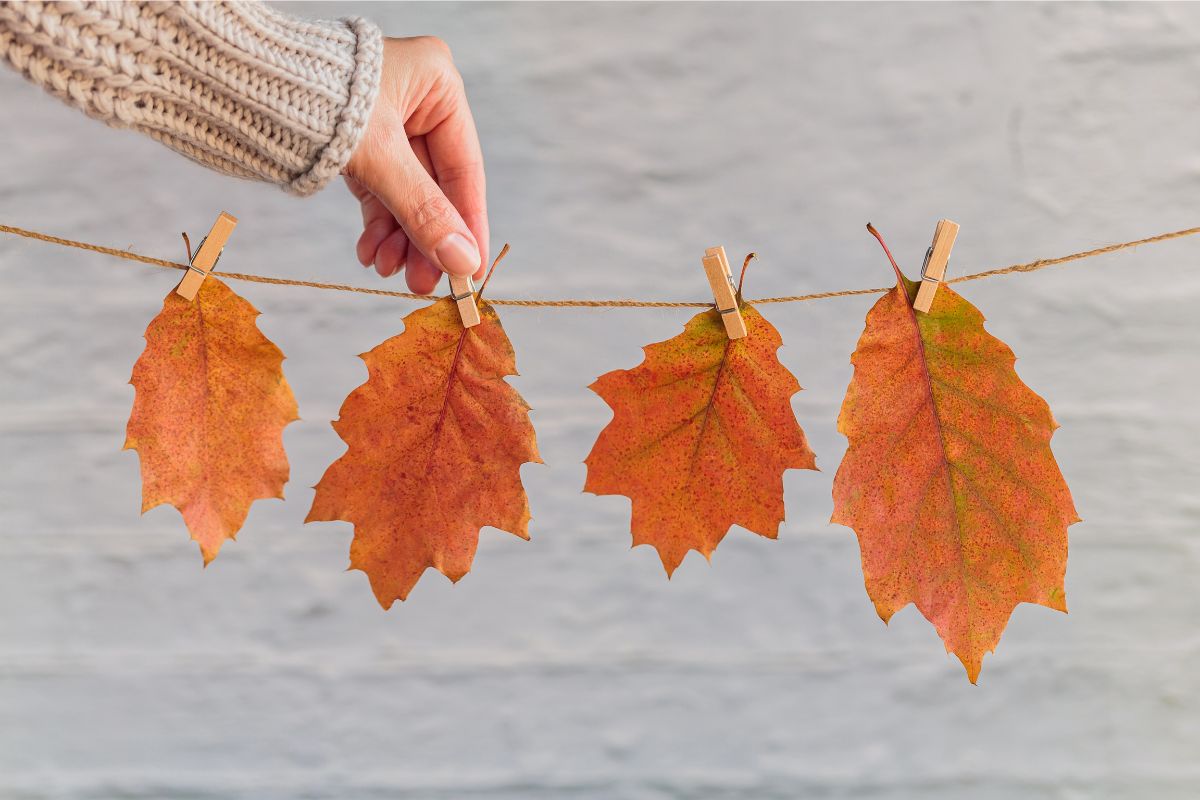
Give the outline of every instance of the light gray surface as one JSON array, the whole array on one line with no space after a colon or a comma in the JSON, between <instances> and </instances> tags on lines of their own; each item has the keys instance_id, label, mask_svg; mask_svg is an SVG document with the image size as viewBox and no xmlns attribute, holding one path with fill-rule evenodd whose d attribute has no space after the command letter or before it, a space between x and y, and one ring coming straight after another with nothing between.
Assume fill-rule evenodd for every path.
<instances>
[{"instance_id":1,"label":"light gray surface","mask_svg":"<svg viewBox=\"0 0 1200 800\"><path fill-rule=\"evenodd\" d=\"M1198 408L1200 241L1178 241L1042 272L961 286L1020 357L1019 374L1049 402L1062 426L1053 445L1085 522L1072 528L1067 587L1070 616L1022 605L975 688L913 607L883 627L863 591L854 534L829 523L831 481L845 444L834 423L869 297L764 308L787 342L780 355L806 388L794 403L824 471L787 473L788 520L775 543L735 529L707 565L693 553L669 583L651 549L629 550L627 500L582 495L583 459L609 411L585 386L602 371L638 364L641 345L675 335L688 312L504 309L546 464L522 470L534 512L531 543L485 529L473 573L456 586L429 572L407 603L382 613L361 573L346 573L349 525L301 524L320 474L344 447L327 423L366 372L355 356L395 333L412 302L235 283L262 312L261 329L282 347L303 418L284 435L293 469L287 500L256 503L242 534L206 571L173 508L140 517L137 456L120 450L142 332L177 276L103 257L5 237L0 242L0 448L0 797L9 798L796 798L1194 798L1200 791ZM958 274L1200 224L1200 5L875 5L863 6L435 5L303 6L308 14L370 13L392 34L437 33L450 42L465 75L488 158L493 231L515 249L494 282L496 296L704 298L699 256L707 245L760 252L748 294L763 295L885 285L891 272L863 223L879 225L911 275L941 215L963 224L951 269ZM176 259L183 228L198 239L221 208L242 220L220 265L226 269L382 286L352 260L359 215L340 185L308 201L208 173L147 140L97 125L0 72L0 220Z\"/></svg>"}]
</instances>

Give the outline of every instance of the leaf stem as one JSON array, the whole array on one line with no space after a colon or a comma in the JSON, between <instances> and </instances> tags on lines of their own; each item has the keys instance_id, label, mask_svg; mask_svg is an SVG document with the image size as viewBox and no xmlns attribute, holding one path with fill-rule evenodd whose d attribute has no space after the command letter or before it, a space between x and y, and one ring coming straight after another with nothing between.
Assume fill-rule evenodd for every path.
<instances>
[{"instance_id":1,"label":"leaf stem","mask_svg":"<svg viewBox=\"0 0 1200 800\"><path fill-rule=\"evenodd\" d=\"M740 274L737 292L739 302L741 301L742 295L742 289L747 269L751 261L757 258L756 252L752 252L746 255Z\"/></svg>"},{"instance_id":2,"label":"leaf stem","mask_svg":"<svg viewBox=\"0 0 1200 800\"><path fill-rule=\"evenodd\" d=\"M505 243L500 252L496 257L484 279L483 283L477 293L477 299L481 299L484 291L496 268L499 263L508 253L510 249L510 245Z\"/></svg>"},{"instance_id":3,"label":"leaf stem","mask_svg":"<svg viewBox=\"0 0 1200 800\"><path fill-rule=\"evenodd\" d=\"M887 256L896 274L898 284L903 284L903 274L896 262L886 243L880 233L875 229L871 223L868 223L866 227L869 232L877 239Z\"/></svg>"}]
</instances>

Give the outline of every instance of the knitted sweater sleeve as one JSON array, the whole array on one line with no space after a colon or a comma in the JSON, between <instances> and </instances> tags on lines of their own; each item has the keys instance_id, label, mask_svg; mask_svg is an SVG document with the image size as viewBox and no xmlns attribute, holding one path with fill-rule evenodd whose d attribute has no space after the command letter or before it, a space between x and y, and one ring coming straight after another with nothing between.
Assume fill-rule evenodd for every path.
<instances>
[{"instance_id":1,"label":"knitted sweater sleeve","mask_svg":"<svg viewBox=\"0 0 1200 800\"><path fill-rule=\"evenodd\" d=\"M102 2L75 0L36 2L0 2L0 56L25 76L69 104L110 125L140 131L193 160L226 174L272 183L298 195L312 194L342 171L365 128L378 90L383 38L375 24L360 18L331 21L310 21L286 15L257 2Z\"/></svg>"}]
</instances>

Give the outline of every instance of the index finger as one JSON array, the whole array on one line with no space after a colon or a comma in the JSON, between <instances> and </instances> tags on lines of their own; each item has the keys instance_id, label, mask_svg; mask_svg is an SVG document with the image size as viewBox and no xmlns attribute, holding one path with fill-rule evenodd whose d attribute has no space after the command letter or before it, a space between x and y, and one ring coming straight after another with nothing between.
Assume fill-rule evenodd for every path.
<instances>
[{"instance_id":1,"label":"index finger","mask_svg":"<svg viewBox=\"0 0 1200 800\"><path fill-rule=\"evenodd\" d=\"M475 238L481 257L481 263L475 277L481 278L489 257L489 229L486 206L486 184L482 152L474 121L464 94L460 96L453 113L428 132L425 137L437 182L446 196L458 211Z\"/></svg>"}]
</instances>

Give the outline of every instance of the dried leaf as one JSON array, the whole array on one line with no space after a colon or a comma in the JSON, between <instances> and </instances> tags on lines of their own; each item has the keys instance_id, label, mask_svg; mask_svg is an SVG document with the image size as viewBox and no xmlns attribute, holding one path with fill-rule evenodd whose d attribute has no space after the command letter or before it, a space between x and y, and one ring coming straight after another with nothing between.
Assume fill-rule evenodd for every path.
<instances>
[{"instance_id":1,"label":"dried leaf","mask_svg":"<svg viewBox=\"0 0 1200 800\"><path fill-rule=\"evenodd\" d=\"M529 507L519 474L521 464L540 461L526 403L504 378L516 374L514 351L493 308L480 300L481 324L464 330L452 300L442 299L405 317L405 330L362 356L368 368L368 381L349 394L333 427L349 447L346 453L330 466L316 488L316 496L307 521L345 520L355 525L350 554L351 568L366 572L378 602L388 609L396 599L404 600L427 567L434 567L455 582L470 570L481 527L491 525L528 540Z\"/></svg>"},{"instance_id":2,"label":"dried leaf","mask_svg":"<svg viewBox=\"0 0 1200 800\"><path fill-rule=\"evenodd\" d=\"M1056 424L1046 403L1017 378L1012 350L984 330L982 313L944 284L938 290L929 314L916 313L912 307L918 284L906 279L896 266L897 286L874 304L852 360L854 371L837 424L850 443L834 480L835 522L854 528L859 539L866 588L884 622L911 601L935 627L948 649L960 658L972 682L976 682L985 652L993 651L1015 606L1026 601L1066 612L1063 584L1067 554L1067 527L1079 519L1049 445Z\"/></svg>"},{"instance_id":3,"label":"dried leaf","mask_svg":"<svg viewBox=\"0 0 1200 800\"><path fill-rule=\"evenodd\" d=\"M280 368L284 354L256 328L257 309L212 275L204 281L194 301L189 302L173 292L167 295L162 310L145 331L146 348L134 366L131 383L135 388L135 400L128 426L125 448L138 450L143 482L142 512L166 502L179 509L207 564L216 556L225 539L234 539L255 499L281 498L290 471L282 443L282 430L298 418L296 402Z\"/></svg>"},{"instance_id":4,"label":"dried leaf","mask_svg":"<svg viewBox=\"0 0 1200 800\"><path fill-rule=\"evenodd\" d=\"M680 336L645 347L645 360L633 370L616 370L600 377L590 387L613 408L614 418L600 434L588 458L585 491L600 495L618 494L631 498L633 543L654 545L669 576L693 548L708 558L734 523L768 538L775 538L784 516L782 472L789 468L815 469L815 459L794 416L789 399L801 388L775 355L782 342L776 329L747 304L741 310L750 335L730 341L716 310L702 312L689 321Z\"/></svg>"}]
</instances>

